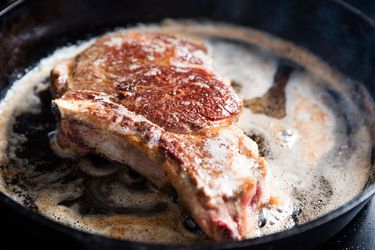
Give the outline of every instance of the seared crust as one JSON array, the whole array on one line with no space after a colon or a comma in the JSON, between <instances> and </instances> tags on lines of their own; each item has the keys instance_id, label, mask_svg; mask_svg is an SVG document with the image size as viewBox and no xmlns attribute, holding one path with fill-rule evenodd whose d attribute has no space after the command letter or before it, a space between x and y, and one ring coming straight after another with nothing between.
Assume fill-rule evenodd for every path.
<instances>
[{"instance_id":1,"label":"seared crust","mask_svg":"<svg viewBox=\"0 0 375 250\"><path fill-rule=\"evenodd\" d=\"M211 59L206 53L206 48L171 36L156 34L127 33L110 36L98 40L94 45L87 49L74 60L66 65L56 69L52 74L52 80L56 90L56 95L60 96L69 89L80 90L89 90L104 93L112 97L114 102L118 103L139 114L143 115L149 120L167 130L182 133L196 132L202 129L219 125L221 120L230 123L237 117L241 108L240 100L230 88L216 77L211 67ZM70 72L69 80L62 77L61 70Z\"/></svg>"},{"instance_id":2,"label":"seared crust","mask_svg":"<svg viewBox=\"0 0 375 250\"><path fill-rule=\"evenodd\" d=\"M152 181L160 188L170 183L176 190L182 202L205 233L216 241L245 239L255 227L257 209L259 205L266 171L264 159L258 156L257 145L241 131L235 123L241 108L241 104L231 87L224 84L214 72L206 48L171 36L152 33L122 33L102 38L72 60L57 66L52 72L52 90L57 98L53 102L54 110L58 123L58 141L61 146L70 147L76 154L97 153L109 158L129 165Z\"/></svg>"}]
</instances>

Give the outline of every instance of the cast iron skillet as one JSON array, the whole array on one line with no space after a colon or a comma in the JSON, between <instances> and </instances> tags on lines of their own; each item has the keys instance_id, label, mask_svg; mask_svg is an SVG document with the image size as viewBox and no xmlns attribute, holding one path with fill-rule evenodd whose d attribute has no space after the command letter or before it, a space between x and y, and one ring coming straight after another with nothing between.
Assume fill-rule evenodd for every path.
<instances>
[{"instance_id":1,"label":"cast iron skillet","mask_svg":"<svg viewBox=\"0 0 375 250\"><path fill-rule=\"evenodd\" d=\"M12 82L23 74L25 69L29 68L57 47L102 33L111 28L130 25L139 22L156 22L168 17L179 18L207 19L232 23L259 29L295 43L313 52L339 71L353 80L361 82L366 86L373 98L375 98L375 68L375 26L373 22L351 7L338 1L309 1L291 0L285 1L209 0L205 1L201 0L177 1L173 0L136 0L126 1L122 0L102 1L83 0L25 1L17 1L0 13L0 97L1 99ZM172 249L242 249L246 248L257 249L305 249L317 246L337 233L353 218L375 193L374 175L367 188L352 200L343 206L316 220L289 230L260 238L240 242L216 243L194 246L168 246ZM91 248L132 249L162 249L166 246L160 245L112 239L82 232L61 225L23 208L0 192L0 201L27 217L37 221L61 233L67 234Z\"/></svg>"}]
</instances>

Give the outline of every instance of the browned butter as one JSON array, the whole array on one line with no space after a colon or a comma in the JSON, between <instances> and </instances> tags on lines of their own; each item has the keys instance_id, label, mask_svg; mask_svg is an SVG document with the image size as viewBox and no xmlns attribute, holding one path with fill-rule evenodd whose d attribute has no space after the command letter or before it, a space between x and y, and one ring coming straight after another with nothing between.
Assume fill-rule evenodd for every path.
<instances>
[{"instance_id":1,"label":"browned butter","mask_svg":"<svg viewBox=\"0 0 375 250\"><path fill-rule=\"evenodd\" d=\"M178 35L194 41L205 42L213 58L214 67L223 80L231 84L244 102L244 110L239 119L240 127L257 142L261 153L266 159L269 170L267 193L279 201L263 208L260 213L258 227L248 238L277 232L314 219L344 204L364 189L370 175L372 142L370 127L373 121L373 102L362 88L339 75L314 56L290 43L255 30L219 23L197 23L193 21L175 21L170 20L157 25L140 25L130 29L119 29L113 32L124 32L135 30L142 32L161 32ZM57 64L74 56L94 42L94 39L58 49L28 72L14 84L0 104L0 190L17 202L55 221L80 230L116 238L152 242L175 243L195 243L208 240L191 219L179 208L177 195L161 193L143 178L127 167L93 156L77 159L60 159L51 149L49 139L54 131L55 121L49 110L50 100L48 77L50 70Z\"/></svg>"}]
</instances>

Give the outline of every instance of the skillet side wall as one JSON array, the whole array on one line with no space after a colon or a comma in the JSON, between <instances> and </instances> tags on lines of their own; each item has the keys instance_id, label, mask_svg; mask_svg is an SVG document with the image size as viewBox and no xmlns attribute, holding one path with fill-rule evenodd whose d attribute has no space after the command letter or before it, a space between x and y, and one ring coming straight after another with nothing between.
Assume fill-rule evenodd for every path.
<instances>
[{"instance_id":1,"label":"skillet side wall","mask_svg":"<svg viewBox=\"0 0 375 250\"><path fill-rule=\"evenodd\" d=\"M374 99L375 91L373 64L375 66L375 30L372 24L342 7L339 3L332 1L304 1L294 0L254 1L238 0L234 1L218 0L201 1L197 0L181 1L166 0L154 1L143 0L129 1L113 0L109 1L71 0L58 0L52 1L41 0L37 1L27 1L0 17L0 99L10 84L41 58L47 55L57 47L102 33L108 29L140 22L157 22L167 17L178 18L206 19L232 23L255 28L293 42L316 54L335 68L356 81L364 83ZM324 217L326 221L331 220L327 225L316 227L312 230L287 238L288 233L237 243L209 245L210 249L244 247L257 244L257 249L274 249L280 247L285 247L306 249L307 245L312 246L319 244L336 233L351 220L368 199L362 199L357 202L355 207L337 218ZM71 230L24 210L0 194L0 200L29 216L70 234L89 244L90 248L97 244L115 249L120 247L133 248L149 247L153 245L133 243L108 239ZM265 245L260 243L275 240L279 237L283 239Z\"/></svg>"}]
</instances>

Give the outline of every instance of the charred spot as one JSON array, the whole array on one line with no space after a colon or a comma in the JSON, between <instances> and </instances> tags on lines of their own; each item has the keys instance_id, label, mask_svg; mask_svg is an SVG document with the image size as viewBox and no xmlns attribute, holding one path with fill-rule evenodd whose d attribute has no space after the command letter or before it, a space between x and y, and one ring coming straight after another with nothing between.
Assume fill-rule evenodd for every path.
<instances>
[{"instance_id":1,"label":"charred spot","mask_svg":"<svg viewBox=\"0 0 375 250\"><path fill-rule=\"evenodd\" d=\"M127 97L120 91L116 93L115 96L116 98L120 100L123 100Z\"/></svg>"},{"instance_id":2,"label":"charred spot","mask_svg":"<svg viewBox=\"0 0 375 250\"><path fill-rule=\"evenodd\" d=\"M117 109L118 107L118 105L113 103L103 101L99 102L101 103L101 105L107 108L112 109Z\"/></svg>"},{"instance_id":3,"label":"charred spot","mask_svg":"<svg viewBox=\"0 0 375 250\"><path fill-rule=\"evenodd\" d=\"M138 122L134 122L134 126L137 130L141 132L142 131L144 131L148 129L148 125L147 122L143 121L136 121Z\"/></svg>"},{"instance_id":4,"label":"charred spot","mask_svg":"<svg viewBox=\"0 0 375 250\"><path fill-rule=\"evenodd\" d=\"M165 158L175 161L177 164L177 166L182 165L184 162L184 160L180 154L179 155L178 148L179 148L177 144L174 140L172 141L168 141L168 139L162 137L160 141L159 147L160 149L163 153ZM173 147L172 144L175 144Z\"/></svg>"},{"instance_id":5,"label":"charred spot","mask_svg":"<svg viewBox=\"0 0 375 250\"><path fill-rule=\"evenodd\" d=\"M218 80L214 74L209 70L195 67L178 68L168 65L158 65L148 61L142 65L142 61L146 59L141 50L141 54L128 44L125 44L126 48L123 49L123 53L131 53L141 66L137 69L136 73L122 66L132 63L128 59L129 57L122 54L115 53L110 55L112 60L124 62L109 67L111 68L105 71L107 75L102 76L94 80L96 84L94 87L87 73L79 77L87 80L87 89L95 90L100 90L104 87L107 94L114 97L114 101L126 107L127 109L143 116L154 123L170 131L181 133L187 133L193 131L198 131L204 127L210 126L210 122L231 118L231 116L236 115L240 112L240 105L231 88L227 86L222 82ZM176 57L170 54L163 54L162 57L169 60ZM94 62L88 61L85 68L90 66ZM192 103L200 103L203 105L192 105ZM107 104L102 104L107 107L112 108ZM84 68L81 72L87 72ZM181 105L182 100L185 104ZM74 79L74 73L72 77Z\"/></svg>"},{"instance_id":6,"label":"charred spot","mask_svg":"<svg viewBox=\"0 0 375 250\"><path fill-rule=\"evenodd\" d=\"M86 98L90 100L95 100L96 97L97 96L91 93L86 93Z\"/></svg>"}]
</instances>

